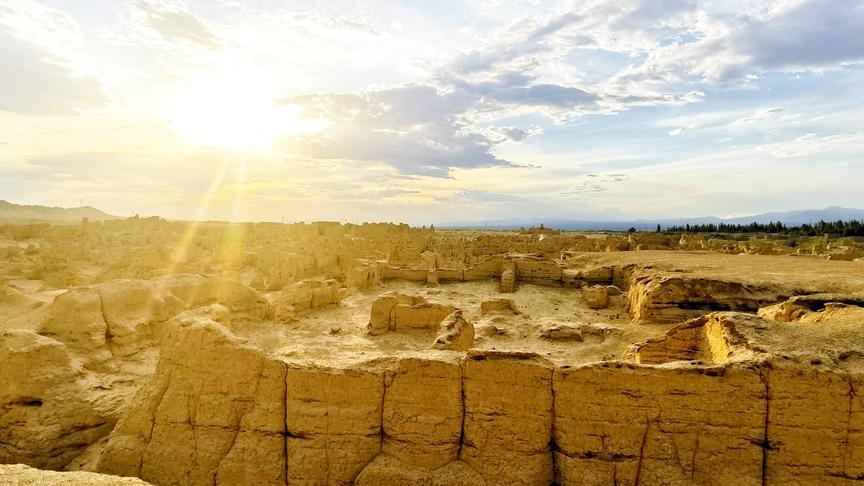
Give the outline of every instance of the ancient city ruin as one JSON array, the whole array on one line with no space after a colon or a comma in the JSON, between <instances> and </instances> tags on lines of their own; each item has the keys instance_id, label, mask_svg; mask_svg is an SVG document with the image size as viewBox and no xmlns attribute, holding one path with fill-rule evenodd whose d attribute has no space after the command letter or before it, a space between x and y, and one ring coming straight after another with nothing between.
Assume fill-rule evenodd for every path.
<instances>
[{"instance_id":1,"label":"ancient city ruin","mask_svg":"<svg viewBox=\"0 0 864 486\"><path fill-rule=\"evenodd\" d=\"M686 234L446 231L389 224L179 223L153 217L67 224L6 224L0 232L0 464L0 484L307 485L650 484L850 484L864 479L864 245L848 238L816 238L793 248L787 239L745 235L734 241Z\"/></svg>"}]
</instances>

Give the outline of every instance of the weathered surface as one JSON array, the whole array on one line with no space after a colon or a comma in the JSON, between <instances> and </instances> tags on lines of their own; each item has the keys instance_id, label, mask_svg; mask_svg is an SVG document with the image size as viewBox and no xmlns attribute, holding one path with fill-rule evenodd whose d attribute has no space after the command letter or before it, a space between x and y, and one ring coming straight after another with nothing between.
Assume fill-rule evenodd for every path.
<instances>
[{"instance_id":1,"label":"weathered surface","mask_svg":"<svg viewBox=\"0 0 864 486\"><path fill-rule=\"evenodd\" d=\"M481 302L480 309L481 314L500 313L520 314L518 308L512 299L498 298L500 299L495 299Z\"/></svg>"},{"instance_id":2,"label":"weathered surface","mask_svg":"<svg viewBox=\"0 0 864 486\"><path fill-rule=\"evenodd\" d=\"M782 240L639 234L573 234L540 228L517 232L442 232L399 225L318 223L289 225L208 223L192 227L151 217L98 224L0 227L0 452L3 461L136 475L161 485L328 484L849 484L863 478L861 378L864 373L864 309L858 296L864 285L860 262L828 261L858 255L860 242L819 237L796 256L777 256L791 251ZM430 346L437 329L443 343ZM461 308L462 318L445 319ZM476 322L478 339L468 339Z\"/></svg>"},{"instance_id":3,"label":"weathered surface","mask_svg":"<svg viewBox=\"0 0 864 486\"><path fill-rule=\"evenodd\" d=\"M593 286L583 290L583 297L586 307L593 309L606 309L609 305L609 292L606 287L600 286Z\"/></svg>"},{"instance_id":4,"label":"weathered surface","mask_svg":"<svg viewBox=\"0 0 864 486\"><path fill-rule=\"evenodd\" d=\"M149 486L149 483L136 478L119 477L89 472L62 472L48 471L31 468L24 465L0 465L0 484L12 486L42 486L46 485L57 486Z\"/></svg>"},{"instance_id":5,"label":"weathered surface","mask_svg":"<svg viewBox=\"0 0 864 486\"><path fill-rule=\"evenodd\" d=\"M93 406L81 381L84 375L62 343L27 330L0 330L0 451L0 463L22 463L41 468L62 468L83 451L86 446L108 433L115 423Z\"/></svg>"},{"instance_id":6,"label":"weathered surface","mask_svg":"<svg viewBox=\"0 0 864 486\"><path fill-rule=\"evenodd\" d=\"M450 305L428 302L420 296L413 296L396 293L389 293L380 297L373 302L370 314L370 320L367 326L367 333L371 335L381 334L385 332L412 329L426 329L435 330L444 318L451 314L456 309Z\"/></svg>"},{"instance_id":7,"label":"weathered surface","mask_svg":"<svg viewBox=\"0 0 864 486\"><path fill-rule=\"evenodd\" d=\"M766 409L766 390L759 370L744 368L652 368L623 363L608 363L560 370L554 374L555 412L556 476L560 484L604 485L671 484L762 484L762 467Z\"/></svg>"},{"instance_id":8,"label":"weathered surface","mask_svg":"<svg viewBox=\"0 0 864 486\"><path fill-rule=\"evenodd\" d=\"M330 484L350 484L363 467L381 451L382 401L384 386L383 372L361 369L351 369L347 370L290 366L288 370L287 379L288 386L286 407L287 437L287 466L289 483Z\"/></svg>"},{"instance_id":9,"label":"weathered surface","mask_svg":"<svg viewBox=\"0 0 864 486\"><path fill-rule=\"evenodd\" d=\"M283 288L277 301L275 310L277 318L286 318L312 309L339 302L345 295L343 288L336 280L305 280L294 283Z\"/></svg>"},{"instance_id":10,"label":"weathered surface","mask_svg":"<svg viewBox=\"0 0 864 486\"><path fill-rule=\"evenodd\" d=\"M444 319L439 325L438 333L432 347L435 349L443 349L460 351L464 351L472 347L474 340L474 328L473 324L464 318L461 311L456 310Z\"/></svg>"},{"instance_id":11,"label":"weathered surface","mask_svg":"<svg viewBox=\"0 0 864 486\"><path fill-rule=\"evenodd\" d=\"M631 349L637 363L661 364L676 361L686 361L697 360L709 363L725 363L737 353L736 359L742 359L754 354L747 349L748 343L738 330L741 325L753 328L766 329L765 323L749 316L735 316L734 320L721 313L716 313L692 319L684 324L674 327L663 337L632 345Z\"/></svg>"},{"instance_id":12,"label":"weathered surface","mask_svg":"<svg viewBox=\"0 0 864 486\"><path fill-rule=\"evenodd\" d=\"M436 469L456 459L459 453L463 419L462 384L462 369L458 362L442 360L402 359L397 362L393 369L387 372L383 408L383 452L405 463L428 469Z\"/></svg>"},{"instance_id":13,"label":"weathered surface","mask_svg":"<svg viewBox=\"0 0 864 486\"><path fill-rule=\"evenodd\" d=\"M140 391L129 411L112 434L98 462L99 470L106 473L139 477L157 484L178 484L181 480L190 484L230 484L241 482L248 484L284 484L285 472L283 451L285 423L285 365L264 355L260 350L246 345L220 325L206 317L184 314L167 323L163 332L160 361L151 383Z\"/></svg>"},{"instance_id":14,"label":"weathered surface","mask_svg":"<svg viewBox=\"0 0 864 486\"><path fill-rule=\"evenodd\" d=\"M628 296L628 309L635 323L649 322L658 323L673 323L714 311L755 311L761 307L786 299L795 290L781 286L753 285L729 280L684 276L663 276L641 275L633 277Z\"/></svg>"},{"instance_id":15,"label":"weathered surface","mask_svg":"<svg viewBox=\"0 0 864 486\"><path fill-rule=\"evenodd\" d=\"M552 370L548 363L531 355L515 353L470 353L464 362L464 441L460 457L491 481L508 484L532 484L543 485L551 483L553 475L549 445L552 434L553 418Z\"/></svg>"},{"instance_id":16,"label":"weathered surface","mask_svg":"<svg viewBox=\"0 0 864 486\"><path fill-rule=\"evenodd\" d=\"M391 456L382 454L365 467L354 483L358 486L420 485L439 486L486 486L500 483L493 480L489 481L463 461L457 460L450 462L439 468L432 470L402 462Z\"/></svg>"},{"instance_id":17,"label":"weathered surface","mask_svg":"<svg viewBox=\"0 0 864 486\"><path fill-rule=\"evenodd\" d=\"M769 409L766 423L767 433L766 481L770 484L846 484L864 478L864 387L864 375L858 373L846 374L833 372L817 367L804 368L779 361L776 366L765 372L765 380L769 396Z\"/></svg>"}]
</instances>

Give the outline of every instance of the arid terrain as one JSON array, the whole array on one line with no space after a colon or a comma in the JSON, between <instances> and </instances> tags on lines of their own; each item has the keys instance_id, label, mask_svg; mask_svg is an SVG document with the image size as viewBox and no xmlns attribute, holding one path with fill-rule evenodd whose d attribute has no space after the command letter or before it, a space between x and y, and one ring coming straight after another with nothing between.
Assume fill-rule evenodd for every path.
<instances>
[{"instance_id":1,"label":"arid terrain","mask_svg":"<svg viewBox=\"0 0 864 486\"><path fill-rule=\"evenodd\" d=\"M184 223L138 217L67 224L5 224L0 234L0 465L0 484L306 485L479 484L581 485L694 484L726 485L851 484L864 480L864 242L828 236L797 239L767 235L712 236L664 233L570 233L536 229L519 232L447 231L390 224Z\"/></svg>"}]
</instances>

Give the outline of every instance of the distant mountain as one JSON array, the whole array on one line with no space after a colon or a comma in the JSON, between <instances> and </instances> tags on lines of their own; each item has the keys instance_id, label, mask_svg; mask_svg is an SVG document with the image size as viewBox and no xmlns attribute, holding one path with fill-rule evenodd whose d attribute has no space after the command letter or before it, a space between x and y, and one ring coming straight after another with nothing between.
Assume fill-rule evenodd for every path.
<instances>
[{"instance_id":1,"label":"distant mountain","mask_svg":"<svg viewBox=\"0 0 864 486\"><path fill-rule=\"evenodd\" d=\"M88 217L91 221L119 219L119 217L111 215L92 207L88 206L73 208L50 207L35 205L20 205L0 200L0 221L13 222L33 221L46 222L80 222L83 217Z\"/></svg>"},{"instance_id":2,"label":"distant mountain","mask_svg":"<svg viewBox=\"0 0 864 486\"><path fill-rule=\"evenodd\" d=\"M860 221L864 221L864 210L833 206L823 209L817 209L794 211L766 213L752 216L732 218L723 220L725 223L745 224L753 222L762 223L776 222L779 221L788 226L792 226L804 224L808 224L822 220L827 221L834 221L841 220L846 221L854 219Z\"/></svg>"},{"instance_id":3,"label":"distant mountain","mask_svg":"<svg viewBox=\"0 0 864 486\"><path fill-rule=\"evenodd\" d=\"M832 206L824 209L818 209L768 213L732 218L707 217L597 221L587 220L575 220L556 218L526 218L447 223L437 224L437 228L472 229L492 229L511 230L538 226L542 224L549 228L565 230L610 231L622 231L633 227L640 230L654 230L659 223L663 227L690 224L726 223L739 224L781 222L789 227L823 220L827 221L848 220L855 219L864 222L864 210Z\"/></svg>"}]
</instances>

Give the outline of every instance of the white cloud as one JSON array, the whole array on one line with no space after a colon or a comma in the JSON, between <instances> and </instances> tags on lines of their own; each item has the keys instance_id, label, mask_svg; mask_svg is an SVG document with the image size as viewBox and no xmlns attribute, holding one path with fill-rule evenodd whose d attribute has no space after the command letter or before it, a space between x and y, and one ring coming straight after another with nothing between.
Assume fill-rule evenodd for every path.
<instances>
[{"instance_id":1,"label":"white cloud","mask_svg":"<svg viewBox=\"0 0 864 486\"><path fill-rule=\"evenodd\" d=\"M0 0L0 63L3 67L3 73L0 77L0 109L30 115L70 114L86 108L105 105L108 101L99 81L83 72L80 65L84 58L84 44L80 27L72 18L56 10L28 0Z\"/></svg>"},{"instance_id":2,"label":"white cloud","mask_svg":"<svg viewBox=\"0 0 864 486\"><path fill-rule=\"evenodd\" d=\"M211 47L218 46L218 40L204 21L190 12L187 5L180 0L130 0L130 6L137 21L141 27L151 30L166 40L172 42L184 42Z\"/></svg>"}]
</instances>

